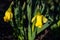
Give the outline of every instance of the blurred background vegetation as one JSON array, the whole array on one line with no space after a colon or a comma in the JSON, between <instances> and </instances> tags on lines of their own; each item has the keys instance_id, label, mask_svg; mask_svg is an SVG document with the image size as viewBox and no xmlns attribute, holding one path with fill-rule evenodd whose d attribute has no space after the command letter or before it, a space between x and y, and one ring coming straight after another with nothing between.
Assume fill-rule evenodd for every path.
<instances>
[{"instance_id":1,"label":"blurred background vegetation","mask_svg":"<svg viewBox=\"0 0 60 40\"><path fill-rule=\"evenodd\" d=\"M12 32L15 39L16 37L16 40L59 40L60 38L60 30L59 32L60 28L60 0L13 0L13 5L11 6L12 8L13 17L12 20L7 23L3 22L5 26L6 25L8 24L7 28L9 26L11 26L12 30L11 34ZM31 23L32 18L36 15L37 15L37 11L39 11L41 15L42 15L48 19L48 20L45 24L44 23L42 28L35 27L34 23L35 25L35 22ZM32 27L33 29L35 31L32 31ZM3 17L2 15L1 17ZM0 15L1 15L1 14L0 13ZM3 13L3 15L4 15L4 14ZM0 17L0 19L1 19L1 18ZM2 25L3 25L3 24L2 23ZM10 28L10 30L11 30L11 29ZM9 34L9 33L8 32L8 34Z\"/></svg>"},{"instance_id":2,"label":"blurred background vegetation","mask_svg":"<svg viewBox=\"0 0 60 40\"><path fill-rule=\"evenodd\" d=\"M59 40L60 37L59 36L60 36L60 32L59 29L60 29L60 16L59 16L60 15L60 12L59 11L60 11L60 1L59 0L17 0L16 1L14 0L15 5L14 5L15 10L14 11L16 12L15 10L17 10L19 12L18 14L15 13L14 15L15 15L16 20L15 20L16 22L15 22L16 24L15 25L16 25L18 30L17 30L17 34L20 35L19 37L20 40L24 40L24 39L27 40L28 39L28 40L33 40L34 39L34 40ZM36 15L36 13L35 13L37 9L36 8L39 5L39 7L40 9L39 10L43 16L45 16L48 19L49 22L44 25L42 29L39 29L36 32L34 32L31 34L31 26L32 26L32 23L30 22L32 18L34 17L34 15ZM21 35L24 35L22 36L22 39L20 37ZM21 28L20 30L19 27ZM19 20L18 22L17 20ZM21 22L19 23L19 21ZM23 31L21 31L23 29ZM31 36L32 34L33 36ZM33 37L32 39L31 37ZM18 26L18 25L20 25ZM19 33L19 32L21 32ZM37 34L36 33L37 32ZM23 26L23 27L22 26ZM46 26L46 27L45 26ZM30 27L30 28L29 28ZM45 28L44 27L45 27ZM33 34L34 34L34 35ZM24 37L23 37L24 36Z\"/></svg>"}]
</instances>

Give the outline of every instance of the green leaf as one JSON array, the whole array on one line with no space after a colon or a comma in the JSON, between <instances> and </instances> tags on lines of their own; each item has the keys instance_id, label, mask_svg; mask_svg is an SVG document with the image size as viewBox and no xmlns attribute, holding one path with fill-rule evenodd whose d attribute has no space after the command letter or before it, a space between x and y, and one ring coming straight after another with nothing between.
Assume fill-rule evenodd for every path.
<instances>
[{"instance_id":1,"label":"green leaf","mask_svg":"<svg viewBox=\"0 0 60 40\"><path fill-rule=\"evenodd\" d=\"M31 28L29 24L28 27L28 40L29 40L33 39L31 37Z\"/></svg>"},{"instance_id":2,"label":"green leaf","mask_svg":"<svg viewBox=\"0 0 60 40\"><path fill-rule=\"evenodd\" d=\"M31 18L31 5L30 7L28 3L27 8L27 13L28 19L30 22Z\"/></svg>"},{"instance_id":3,"label":"green leaf","mask_svg":"<svg viewBox=\"0 0 60 40\"><path fill-rule=\"evenodd\" d=\"M53 24L51 27L52 30L57 28L57 24Z\"/></svg>"},{"instance_id":4,"label":"green leaf","mask_svg":"<svg viewBox=\"0 0 60 40\"><path fill-rule=\"evenodd\" d=\"M57 23L58 26L60 26L60 19Z\"/></svg>"},{"instance_id":5,"label":"green leaf","mask_svg":"<svg viewBox=\"0 0 60 40\"><path fill-rule=\"evenodd\" d=\"M42 7L41 12L42 14L45 8L45 4L42 3L43 9Z\"/></svg>"}]
</instances>

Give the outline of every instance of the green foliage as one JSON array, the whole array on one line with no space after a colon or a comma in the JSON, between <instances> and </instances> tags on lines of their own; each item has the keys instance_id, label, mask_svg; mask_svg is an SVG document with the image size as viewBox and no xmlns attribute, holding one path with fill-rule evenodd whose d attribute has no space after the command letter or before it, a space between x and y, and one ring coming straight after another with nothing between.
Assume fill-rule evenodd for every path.
<instances>
[{"instance_id":1,"label":"green foliage","mask_svg":"<svg viewBox=\"0 0 60 40\"><path fill-rule=\"evenodd\" d=\"M14 22L12 21L15 21L16 26L15 29L17 33L18 37L18 40L24 40L24 38L25 36L26 38L25 40L27 40L27 39L30 40L34 40L36 36L37 35L47 28L48 27L50 27L52 29L50 30L55 29L58 27L60 27L60 22L59 17L60 19L59 12L57 15L57 12L56 14L54 10L55 6L54 7L53 2L52 0L52 4L50 0L49 1L45 0L47 1L43 0L42 1L40 0L41 3L41 6L39 3L39 0L35 0L37 4L38 2L38 4L35 5L35 9L33 13L32 14L33 9L32 11L32 4L34 3L30 2L33 0L27 0L27 4L24 6L23 4L24 8L22 10L22 6L19 4L18 0L17 1L15 0L16 4L15 5L16 7L14 7L14 18L15 20L11 21L13 22L11 22L13 26L14 24ZM36 25L34 23L36 22L31 23L31 18L32 20L33 16L35 16L38 9L39 9L39 10L43 16L47 17L48 21L48 22L44 24L42 28L38 28L34 26ZM28 24L27 28L24 24L26 24L24 22L25 18L27 21L28 18L28 21L26 23L27 26ZM51 5L50 9L49 7L48 4L49 5ZM24 12L27 11L26 13ZM27 9L26 7L27 5ZM52 12L53 10L54 12ZM32 30L33 28L33 32ZM20 1L21 0L19 0L19 1ZM46 5L46 3L47 3L47 4ZM17 5L18 6L16 6L16 5ZM25 8L26 8L26 9L25 10ZM59 11L59 10L58 9L58 11ZM55 13L55 14L54 15L54 13Z\"/></svg>"}]
</instances>

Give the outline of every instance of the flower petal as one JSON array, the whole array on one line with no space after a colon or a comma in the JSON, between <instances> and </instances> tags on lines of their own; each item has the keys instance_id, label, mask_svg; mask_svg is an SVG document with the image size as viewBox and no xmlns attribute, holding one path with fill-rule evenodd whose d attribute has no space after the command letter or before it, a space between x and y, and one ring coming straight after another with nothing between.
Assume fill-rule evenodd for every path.
<instances>
[{"instance_id":1,"label":"flower petal","mask_svg":"<svg viewBox=\"0 0 60 40\"><path fill-rule=\"evenodd\" d=\"M35 26L40 27L42 27L43 23L42 22L42 17L44 16L40 15L37 15L37 18Z\"/></svg>"},{"instance_id":2,"label":"flower petal","mask_svg":"<svg viewBox=\"0 0 60 40\"><path fill-rule=\"evenodd\" d=\"M45 23L49 20L47 18L43 16L43 23Z\"/></svg>"},{"instance_id":3,"label":"flower petal","mask_svg":"<svg viewBox=\"0 0 60 40\"><path fill-rule=\"evenodd\" d=\"M32 23L36 18L36 16L34 16L31 21Z\"/></svg>"}]
</instances>

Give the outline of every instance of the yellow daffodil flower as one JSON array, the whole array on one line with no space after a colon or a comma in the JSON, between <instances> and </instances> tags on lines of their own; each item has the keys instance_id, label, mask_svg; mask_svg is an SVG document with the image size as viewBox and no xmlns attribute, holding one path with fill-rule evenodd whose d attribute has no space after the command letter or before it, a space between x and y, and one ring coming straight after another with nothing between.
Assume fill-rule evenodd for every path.
<instances>
[{"instance_id":1,"label":"yellow daffodil flower","mask_svg":"<svg viewBox=\"0 0 60 40\"><path fill-rule=\"evenodd\" d=\"M12 20L13 16L12 9L11 9L13 4L15 3L12 1L9 7L5 13L5 14L4 18L3 16L4 22L10 22L8 21Z\"/></svg>"},{"instance_id":2,"label":"yellow daffodil flower","mask_svg":"<svg viewBox=\"0 0 60 40\"><path fill-rule=\"evenodd\" d=\"M32 18L32 22L36 21L35 22L35 26L41 28L42 28L44 22L45 24L47 22L47 18L40 14L40 12L39 12Z\"/></svg>"},{"instance_id":3,"label":"yellow daffodil flower","mask_svg":"<svg viewBox=\"0 0 60 40\"><path fill-rule=\"evenodd\" d=\"M5 12L5 16L3 18L5 22L6 22L10 21L13 17L13 12L12 14L11 8L7 8L9 9Z\"/></svg>"},{"instance_id":4,"label":"yellow daffodil flower","mask_svg":"<svg viewBox=\"0 0 60 40\"><path fill-rule=\"evenodd\" d=\"M41 28L43 24L42 21L42 17L44 16L40 15L37 15L36 18L36 22L35 26Z\"/></svg>"}]
</instances>

